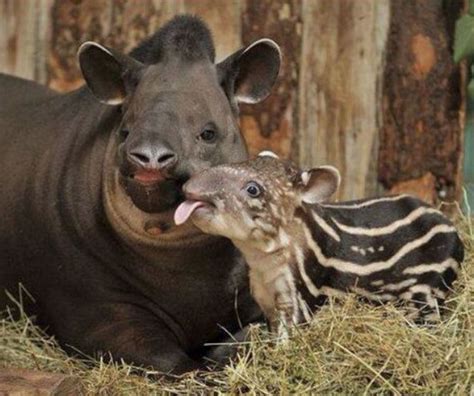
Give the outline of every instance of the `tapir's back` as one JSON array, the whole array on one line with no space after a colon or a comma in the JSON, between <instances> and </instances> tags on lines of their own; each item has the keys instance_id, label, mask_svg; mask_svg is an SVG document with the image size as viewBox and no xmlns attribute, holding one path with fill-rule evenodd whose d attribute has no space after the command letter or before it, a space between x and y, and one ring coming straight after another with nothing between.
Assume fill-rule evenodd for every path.
<instances>
[{"instance_id":1,"label":"tapir's back","mask_svg":"<svg viewBox=\"0 0 474 396\"><path fill-rule=\"evenodd\" d=\"M59 94L45 87L23 79L0 74L0 145L2 152L0 159L0 184L2 191L0 198L0 289L17 290L19 278L30 291L45 277L54 278L48 268L56 266L56 261L61 260L56 249L66 249L64 241L66 230L74 230L73 215L81 220L87 228L93 217L99 198L102 159L100 155L105 148L105 140L101 148L96 142L102 137L96 133L93 127L102 111L82 89L66 94ZM0 310L4 303L4 293L0 293ZM94 150L99 157L95 160L88 154Z\"/></svg>"},{"instance_id":2,"label":"tapir's back","mask_svg":"<svg viewBox=\"0 0 474 396\"><path fill-rule=\"evenodd\" d=\"M326 290L354 291L374 301L387 301L399 299L425 301L432 309L435 297L439 302L443 300L455 279L464 255L462 243L455 228L449 219L436 209L417 199L406 195L395 196L332 204L304 206L300 216L305 226L307 244L304 267L315 286L321 287L323 277Z\"/></svg>"},{"instance_id":3,"label":"tapir's back","mask_svg":"<svg viewBox=\"0 0 474 396\"><path fill-rule=\"evenodd\" d=\"M46 87L35 82L9 75L0 73L0 112L4 117L6 111L15 110L19 110L18 106L22 106L33 105L49 98L60 94ZM14 112L10 115L14 117Z\"/></svg>"}]
</instances>

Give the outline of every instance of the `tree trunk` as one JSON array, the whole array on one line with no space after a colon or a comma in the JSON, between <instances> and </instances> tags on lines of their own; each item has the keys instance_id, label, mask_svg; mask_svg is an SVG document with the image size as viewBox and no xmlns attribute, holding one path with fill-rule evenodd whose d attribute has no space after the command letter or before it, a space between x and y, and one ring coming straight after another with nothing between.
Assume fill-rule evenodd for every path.
<instances>
[{"instance_id":1,"label":"tree trunk","mask_svg":"<svg viewBox=\"0 0 474 396\"><path fill-rule=\"evenodd\" d=\"M290 156L298 128L297 111L297 94L301 46L301 2L297 0L247 0L243 2L242 21L242 42L247 45L256 40L267 37L278 43L282 51L282 66L278 80L269 98L257 105L247 105L241 106L241 122L243 131L251 153L255 154L264 149L269 149L286 158Z\"/></svg>"},{"instance_id":2,"label":"tree trunk","mask_svg":"<svg viewBox=\"0 0 474 396\"><path fill-rule=\"evenodd\" d=\"M383 68L384 48L389 22L389 0L328 1L324 0L303 0L303 45L301 61L299 93L300 133L298 137L299 158L302 165L309 167L321 164L330 164L336 166L342 173L342 187L340 191L340 198L348 199L359 198L375 192L375 155L377 151L380 108L380 86Z\"/></svg>"},{"instance_id":3,"label":"tree trunk","mask_svg":"<svg viewBox=\"0 0 474 396\"><path fill-rule=\"evenodd\" d=\"M426 194L449 200L459 198L460 191L463 125L463 89L461 85L460 66L453 63L452 54L454 23L461 9L462 1L453 0L448 2L427 0L408 1L402 0L391 0L391 22L387 48L387 56L383 88L383 125L380 132L380 143L378 169L379 179L385 188L400 191L399 184L414 179L418 179L429 173L435 177L435 183L428 183Z\"/></svg>"},{"instance_id":4,"label":"tree trunk","mask_svg":"<svg viewBox=\"0 0 474 396\"><path fill-rule=\"evenodd\" d=\"M307 167L330 163L340 169L343 179L339 199L359 198L380 192L379 181L386 190L394 192L410 191L432 200L458 198L461 187L461 172L464 102L460 68L452 62L452 43L454 24L462 5L463 0L226 0L31 0L0 0L0 71L33 79L61 91L67 91L83 84L76 58L78 46L86 40L94 40L126 53L145 37L153 33L175 14L185 12L200 15L214 33L218 60L255 40L265 37L275 40L282 48L283 61L280 76L271 96L259 105L242 106L240 119L243 133L253 154L263 149L270 149Z\"/></svg>"}]
</instances>

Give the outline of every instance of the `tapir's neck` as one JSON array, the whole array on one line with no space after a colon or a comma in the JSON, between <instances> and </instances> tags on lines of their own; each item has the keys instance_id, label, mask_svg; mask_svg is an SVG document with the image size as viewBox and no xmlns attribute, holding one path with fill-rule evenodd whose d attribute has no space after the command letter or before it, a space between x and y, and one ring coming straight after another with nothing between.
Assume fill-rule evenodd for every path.
<instances>
[{"instance_id":1,"label":"tapir's neck","mask_svg":"<svg viewBox=\"0 0 474 396\"><path fill-rule=\"evenodd\" d=\"M237 241L233 241L234 245L239 249L248 264L250 270L252 271L264 273L272 272L289 261L289 250L282 248L277 248L270 251L266 251L253 247L245 242Z\"/></svg>"},{"instance_id":2,"label":"tapir's neck","mask_svg":"<svg viewBox=\"0 0 474 396\"><path fill-rule=\"evenodd\" d=\"M107 149L104 167L103 184L103 201L107 217L111 225L121 239L133 250L142 255L152 259L159 251L180 249L191 250L204 248L209 245L214 244L221 239L204 234L192 225L188 224L178 227L172 227L164 233L157 235L148 231L151 224L173 224L173 210L160 213L145 213L135 206L120 184L118 167L116 162L117 144L116 133L112 133Z\"/></svg>"}]
</instances>

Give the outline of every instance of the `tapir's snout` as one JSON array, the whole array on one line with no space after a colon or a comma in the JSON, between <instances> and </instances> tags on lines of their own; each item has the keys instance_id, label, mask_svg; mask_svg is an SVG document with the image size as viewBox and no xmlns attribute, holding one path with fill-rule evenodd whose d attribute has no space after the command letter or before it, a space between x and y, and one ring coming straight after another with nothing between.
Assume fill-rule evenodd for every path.
<instances>
[{"instance_id":1,"label":"tapir's snout","mask_svg":"<svg viewBox=\"0 0 474 396\"><path fill-rule=\"evenodd\" d=\"M131 162L140 167L167 172L176 165L178 158L177 153L164 145L156 147L149 145L142 144L142 145L132 147L127 150L127 157Z\"/></svg>"},{"instance_id":2,"label":"tapir's snout","mask_svg":"<svg viewBox=\"0 0 474 396\"><path fill-rule=\"evenodd\" d=\"M212 202L212 199L218 192L215 187L216 182L215 177L215 173L210 169L201 172L191 177L183 186L183 192L186 199L191 200L197 200L209 202Z\"/></svg>"},{"instance_id":3,"label":"tapir's snout","mask_svg":"<svg viewBox=\"0 0 474 396\"><path fill-rule=\"evenodd\" d=\"M216 209L216 201L220 195L221 190L219 181L221 176L215 167L201 172L190 178L183 186L183 191L186 200L182 202L175 212L174 218L177 225L183 224L185 222L199 209L201 214L208 215L212 215Z\"/></svg>"}]
</instances>

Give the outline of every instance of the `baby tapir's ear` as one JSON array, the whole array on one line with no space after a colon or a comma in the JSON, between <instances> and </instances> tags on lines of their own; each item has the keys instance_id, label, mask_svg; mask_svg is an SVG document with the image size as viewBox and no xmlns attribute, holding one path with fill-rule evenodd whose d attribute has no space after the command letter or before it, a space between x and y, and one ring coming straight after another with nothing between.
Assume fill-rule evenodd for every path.
<instances>
[{"instance_id":1,"label":"baby tapir's ear","mask_svg":"<svg viewBox=\"0 0 474 396\"><path fill-rule=\"evenodd\" d=\"M302 172L301 177L302 188L301 193L301 200L307 203L312 204L326 201L328 199L336 192L340 184L340 180L341 180L339 171L335 167L329 166L320 166L322 167L315 168Z\"/></svg>"}]
</instances>

